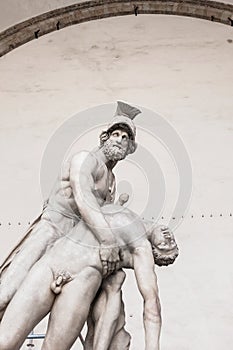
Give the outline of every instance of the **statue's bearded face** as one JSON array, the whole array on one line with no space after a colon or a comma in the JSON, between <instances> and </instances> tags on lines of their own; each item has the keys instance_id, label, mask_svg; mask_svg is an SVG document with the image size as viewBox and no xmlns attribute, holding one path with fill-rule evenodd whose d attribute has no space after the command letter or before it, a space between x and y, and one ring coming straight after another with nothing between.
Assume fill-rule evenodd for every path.
<instances>
[{"instance_id":1,"label":"statue's bearded face","mask_svg":"<svg viewBox=\"0 0 233 350\"><path fill-rule=\"evenodd\" d=\"M103 142L102 150L108 160L118 161L121 160L125 158L128 152L129 142L129 137L127 132L122 129L117 129L112 132L107 140Z\"/></svg>"},{"instance_id":2,"label":"statue's bearded face","mask_svg":"<svg viewBox=\"0 0 233 350\"><path fill-rule=\"evenodd\" d=\"M152 250L154 258L155 264L162 266L171 264L174 262L178 255L178 248L173 234L169 229L168 227L162 225L155 228L154 229L152 233L151 240Z\"/></svg>"}]
</instances>

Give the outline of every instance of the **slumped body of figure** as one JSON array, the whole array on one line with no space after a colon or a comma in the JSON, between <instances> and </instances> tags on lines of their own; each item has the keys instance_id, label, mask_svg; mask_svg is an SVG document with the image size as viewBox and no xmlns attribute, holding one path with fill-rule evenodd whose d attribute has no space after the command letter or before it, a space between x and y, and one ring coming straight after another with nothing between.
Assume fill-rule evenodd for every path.
<instances>
[{"instance_id":1,"label":"slumped body of figure","mask_svg":"<svg viewBox=\"0 0 233 350\"><path fill-rule=\"evenodd\" d=\"M42 350L68 350L77 338L88 316L91 304L94 299L103 279L103 268L100 258L99 250L100 244L93 234L83 221L80 221L67 236L58 239L55 243L33 267L7 307L0 326L0 350L18 350L29 333L46 314L51 311L46 337L42 346ZM159 228L146 231L144 224L138 216L128 209L122 211L122 207L110 204L101 209L115 236L117 244L121 247L121 259L118 269L125 267L134 269L139 290L144 300L145 350L158 350L161 321L157 282L154 270L155 259L158 258L159 264L163 258L166 264L172 263L178 254L178 250L172 233L163 234L163 229ZM113 328L110 332L106 332L104 340L96 331L93 341L93 350L104 350L111 349L111 332L115 334ZM120 308L117 313L120 317Z\"/></svg>"}]
</instances>

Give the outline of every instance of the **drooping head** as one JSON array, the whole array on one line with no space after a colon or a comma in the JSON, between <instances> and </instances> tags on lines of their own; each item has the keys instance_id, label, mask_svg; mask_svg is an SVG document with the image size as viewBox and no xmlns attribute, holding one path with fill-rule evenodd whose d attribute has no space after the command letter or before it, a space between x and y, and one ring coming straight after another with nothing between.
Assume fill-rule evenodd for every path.
<instances>
[{"instance_id":1,"label":"drooping head","mask_svg":"<svg viewBox=\"0 0 233 350\"><path fill-rule=\"evenodd\" d=\"M154 258L155 264L161 266L165 266L169 265L173 263L177 257L179 253L178 247L175 240L174 235L167 226L160 225L152 229L150 238L150 242L152 247L152 251Z\"/></svg>"},{"instance_id":2,"label":"drooping head","mask_svg":"<svg viewBox=\"0 0 233 350\"><path fill-rule=\"evenodd\" d=\"M135 140L136 132L136 128L133 122L134 117L142 111L125 103L118 100L116 113L112 121L108 126L107 130L102 132L100 136L100 146L107 158L111 160L116 161L123 159L129 154L135 152L137 146Z\"/></svg>"}]
</instances>

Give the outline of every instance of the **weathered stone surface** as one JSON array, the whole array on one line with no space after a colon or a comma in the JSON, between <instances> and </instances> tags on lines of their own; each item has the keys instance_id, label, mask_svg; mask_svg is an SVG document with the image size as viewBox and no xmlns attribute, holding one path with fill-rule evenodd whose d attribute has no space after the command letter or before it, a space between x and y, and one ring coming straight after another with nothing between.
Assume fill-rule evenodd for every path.
<instances>
[{"instance_id":1,"label":"weathered stone surface","mask_svg":"<svg viewBox=\"0 0 233 350\"><path fill-rule=\"evenodd\" d=\"M36 38L35 32L39 30L38 34L38 38L41 36L51 32L57 30L57 24L59 21L59 29L75 24L98 19L109 17L127 15L134 15L134 5L138 5L138 14L162 14L183 16L194 17L217 22L231 26L231 19L233 19L233 5L213 1L197 0L172 0L168 1L144 0L134 2L122 0L100 0L98 1L86 1L73 5L54 10L32 18L7 29L0 34L0 56L1 56L31 40Z\"/></svg>"}]
</instances>

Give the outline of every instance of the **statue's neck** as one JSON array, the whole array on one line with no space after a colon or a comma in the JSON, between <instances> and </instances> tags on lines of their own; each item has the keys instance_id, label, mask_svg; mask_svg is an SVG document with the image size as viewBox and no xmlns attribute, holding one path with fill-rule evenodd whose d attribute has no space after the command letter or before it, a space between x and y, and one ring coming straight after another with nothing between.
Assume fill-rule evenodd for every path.
<instances>
[{"instance_id":1,"label":"statue's neck","mask_svg":"<svg viewBox=\"0 0 233 350\"><path fill-rule=\"evenodd\" d=\"M117 161L110 160L109 159L106 163L107 168L111 170L114 168L117 163Z\"/></svg>"}]
</instances>

